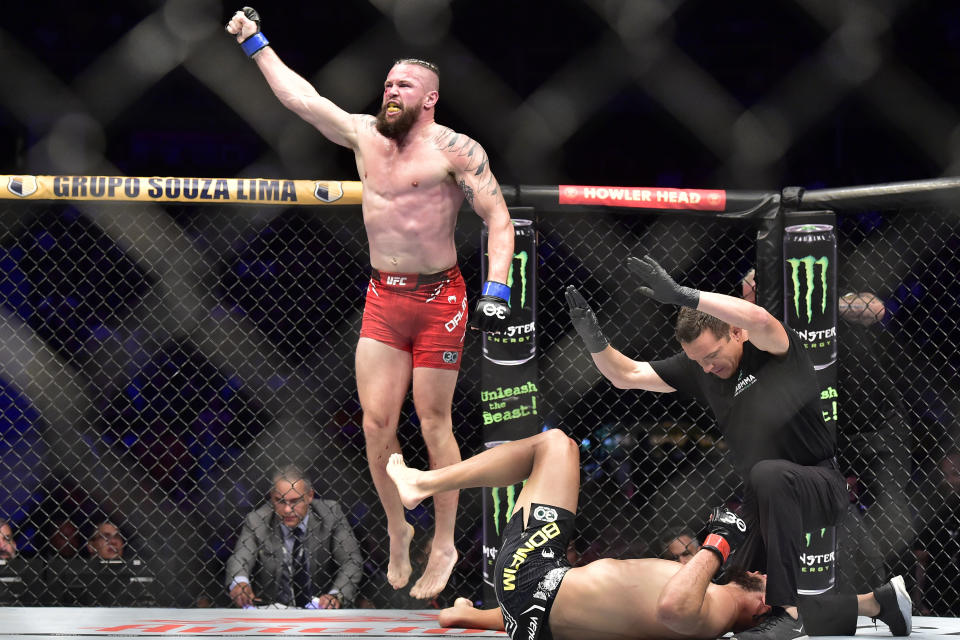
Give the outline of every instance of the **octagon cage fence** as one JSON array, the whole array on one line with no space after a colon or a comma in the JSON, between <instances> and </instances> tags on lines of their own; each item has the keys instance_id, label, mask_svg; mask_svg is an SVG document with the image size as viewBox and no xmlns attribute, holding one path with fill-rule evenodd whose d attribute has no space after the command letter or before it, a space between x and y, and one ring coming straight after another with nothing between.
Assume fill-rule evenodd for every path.
<instances>
[{"instance_id":1,"label":"octagon cage fence","mask_svg":"<svg viewBox=\"0 0 960 640\"><path fill-rule=\"evenodd\" d=\"M363 553L364 575L352 607L409 608L450 605L456 595L483 599L481 497L476 489L461 492L456 538L460 559L446 589L430 604L388 586L385 519L368 473L352 362L370 269L356 183L310 183L289 198L242 200L244 181L224 180L224 196L202 202L187 179L63 177L58 184L89 186L46 195L37 187L51 176L4 176L0 212L0 385L4 416L0 428L0 515L10 523L20 562L3 562L0 594L5 605L230 606L224 570L245 515L265 501L274 469L292 463L305 469L319 496L340 503ZM937 180L813 191L727 192L720 210L620 206L631 202L560 204L563 186L503 187L508 206L532 208L538 243L537 363L539 368L540 426L560 428L581 444L582 495L575 546L580 563L601 557L661 556L669 539L687 529L696 533L710 507L742 498L724 443L709 414L681 396L618 390L600 376L570 323L562 291L574 283L593 306L612 344L631 357L647 360L674 354L673 311L639 295L624 262L629 255L651 254L683 284L739 296L746 273L758 265L758 302L782 317L777 239L790 210L835 212L841 292L871 293L883 304L866 307L873 316L839 320L838 460L849 479L851 504L839 538L840 588L867 589L897 572L906 576L919 610L936 615L960 615L960 595L954 590L957 497L957 397L960 332L960 180ZM479 393L481 337L469 331L453 409L455 434L465 457L484 448ZM115 586L104 568L91 567L89 542L105 520L120 529L127 568L144 577ZM460 263L472 299L480 287L482 222L465 209L455 230ZM400 417L400 438L409 465L425 469L427 461L410 400ZM417 577L432 524L430 502L407 514L417 531L412 554ZM143 181L139 199L127 197L134 181Z\"/></svg>"}]
</instances>

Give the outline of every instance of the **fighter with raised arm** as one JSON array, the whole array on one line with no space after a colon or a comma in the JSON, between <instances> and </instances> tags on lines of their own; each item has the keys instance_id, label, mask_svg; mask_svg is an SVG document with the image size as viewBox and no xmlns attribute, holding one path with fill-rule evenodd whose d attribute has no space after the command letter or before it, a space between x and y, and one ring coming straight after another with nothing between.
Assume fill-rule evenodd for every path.
<instances>
[{"instance_id":1,"label":"fighter with raised arm","mask_svg":"<svg viewBox=\"0 0 960 640\"><path fill-rule=\"evenodd\" d=\"M467 318L466 287L458 269L454 232L457 215L465 198L488 227L488 279L482 286L471 327L492 332L505 327L510 314L508 276L513 254L514 231L506 205L483 148L477 142L434 122L434 110L439 98L439 71L433 63L416 59L400 59L391 67L384 84L381 109L377 115L349 114L318 93L311 84L284 64L260 30L259 14L247 6L232 17L226 27L259 68L279 101L322 133L330 141L353 150L362 187L362 207L372 268L356 356L356 374L369 468L386 515L391 547L387 579L397 590L407 584L412 571L408 549L414 533L384 466L390 454L401 451L396 431L403 403L410 386L432 469L460 461L459 448L452 431L451 404L460 364ZM414 598L431 599L443 589L456 562L454 531L458 494L454 490L434 497L435 534L426 570L409 592Z\"/></svg>"}]
</instances>

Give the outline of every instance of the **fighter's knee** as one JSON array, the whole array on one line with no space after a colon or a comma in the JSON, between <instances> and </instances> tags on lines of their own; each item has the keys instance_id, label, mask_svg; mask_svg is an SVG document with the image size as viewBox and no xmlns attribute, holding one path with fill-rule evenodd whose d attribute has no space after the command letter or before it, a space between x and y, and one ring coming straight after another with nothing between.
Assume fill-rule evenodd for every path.
<instances>
[{"instance_id":1,"label":"fighter's knee","mask_svg":"<svg viewBox=\"0 0 960 640\"><path fill-rule=\"evenodd\" d=\"M452 423L447 416L447 420L442 417L425 419L421 418L420 425L421 434L428 447L435 446L441 446L447 438L453 438L453 432Z\"/></svg>"},{"instance_id":2,"label":"fighter's knee","mask_svg":"<svg viewBox=\"0 0 960 640\"><path fill-rule=\"evenodd\" d=\"M396 432L396 424L386 418L365 414L362 421L362 428L366 438L385 436L389 436Z\"/></svg>"},{"instance_id":3,"label":"fighter's knee","mask_svg":"<svg viewBox=\"0 0 960 640\"><path fill-rule=\"evenodd\" d=\"M579 456L579 447L576 442L560 429L553 428L541 433L545 445L550 448L551 452L555 453Z\"/></svg>"},{"instance_id":4,"label":"fighter's knee","mask_svg":"<svg viewBox=\"0 0 960 640\"><path fill-rule=\"evenodd\" d=\"M785 484L789 482L789 475L780 460L762 460L754 465L750 470L749 475L749 482L754 491L758 492L771 491L776 491Z\"/></svg>"}]
</instances>

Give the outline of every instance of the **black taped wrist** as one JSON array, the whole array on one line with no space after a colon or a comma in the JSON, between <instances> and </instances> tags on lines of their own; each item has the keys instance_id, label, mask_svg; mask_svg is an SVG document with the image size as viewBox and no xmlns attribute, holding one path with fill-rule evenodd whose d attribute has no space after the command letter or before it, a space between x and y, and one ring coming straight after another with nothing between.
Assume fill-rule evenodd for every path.
<instances>
[{"instance_id":1,"label":"black taped wrist","mask_svg":"<svg viewBox=\"0 0 960 640\"><path fill-rule=\"evenodd\" d=\"M696 289L680 286L677 291L679 300L678 303L682 306L689 307L693 309L697 309L700 297L700 291Z\"/></svg>"},{"instance_id":2,"label":"black taped wrist","mask_svg":"<svg viewBox=\"0 0 960 640\"><path fill-rule=\"evenodd\" d=\"M597 323L593 323L592 326L585 327L579 332L584 343L588 351L592 353L598 353L604 351L610 343Z\"/></svg>"}]
</instances>

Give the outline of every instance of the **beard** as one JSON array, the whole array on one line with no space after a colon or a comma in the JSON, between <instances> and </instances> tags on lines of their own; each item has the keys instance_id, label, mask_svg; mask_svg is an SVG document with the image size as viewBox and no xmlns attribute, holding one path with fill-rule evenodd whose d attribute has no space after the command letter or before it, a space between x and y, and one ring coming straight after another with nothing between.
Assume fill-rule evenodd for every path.
<instances>
[{"instance_id":1,"label":"beard","mask_svg":"<svg viewBox=\"0 0 960 640\"><path fill-rule=\"evenodd\" d=\"M388 120L386 116L387 105L383 104L376 117L376 128L379 133L386 137L394 140L403 138L409 131L412 127L417 118L417 114L422 104L418 105L410 109L403 107L399 116L393 120Z\"/></svg>"}]
</instances>

